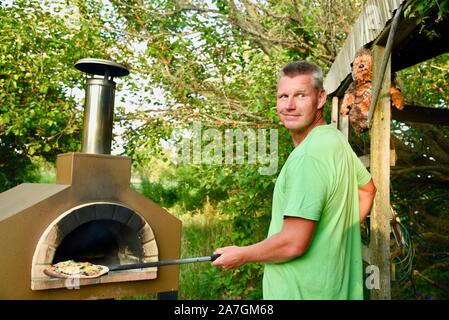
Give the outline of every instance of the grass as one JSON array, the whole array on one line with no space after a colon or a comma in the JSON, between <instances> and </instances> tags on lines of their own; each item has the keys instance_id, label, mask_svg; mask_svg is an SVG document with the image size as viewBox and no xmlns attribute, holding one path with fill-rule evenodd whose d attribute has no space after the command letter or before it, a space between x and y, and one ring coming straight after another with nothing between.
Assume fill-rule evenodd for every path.
<instances>
[{"instance_id":1,"label":"grass","mask_svg":"<svg viewBox=\"0 0 449 320\"><path fill-rule=\"evenodd\" d=\"M193 214L184 214L178 217L183 221L183 227L181 249L182 257L193 257L211 255L218 246L219 241L229 238L231 232L229 224L226 224L216 210L210 204L206 204L202 210ZM185 264L180 266L180 278L179 299L204 300L221 299L220 293L220 281L218 281L220 274L219 269L211 266L209 261L200 263Z\"/></svg>"},{"instance_id":2,"label":"grass","mask_svg":"<svg viewBox=\"0 0 449 320\"><path fill-rule=\"evenodd\" d=\"M182 222L181 258L187 258L211 255L218 246L219 241L227 240L230 235L230 225L226 224L226 220L211 205L207 203L204 208L195 212L179 214L177 216ZM189 300L215 300L224 298L220 294L220 270L210 265L210 262L199 262L199 263L180 264L180 273L178 299ZM130 297L125 297L120 299L133 300L153 300L158 299L157 294L149 294Z\"/></svg>"}]
</instances>

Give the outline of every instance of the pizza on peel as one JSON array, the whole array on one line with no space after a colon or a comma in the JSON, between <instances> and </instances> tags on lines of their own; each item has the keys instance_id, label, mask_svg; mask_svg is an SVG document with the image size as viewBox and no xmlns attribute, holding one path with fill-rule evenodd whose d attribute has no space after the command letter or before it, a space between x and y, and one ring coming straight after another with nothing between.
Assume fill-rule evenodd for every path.
<instances>
[{"instance_id":1,"label":"pizza on peel","mask_svg":"<svg viewBox=\"0 0 449 320\"><path fill-rule=\"evenodd\" d=\"M82 279L96 278L108 272L109 268L105 266L100 265L96 265L88 262L77 262L72 260L65 261L59 262L44 270L45 274L51 277L62 278L70 278L74 277Z\"/></svg>"}]
</instances>

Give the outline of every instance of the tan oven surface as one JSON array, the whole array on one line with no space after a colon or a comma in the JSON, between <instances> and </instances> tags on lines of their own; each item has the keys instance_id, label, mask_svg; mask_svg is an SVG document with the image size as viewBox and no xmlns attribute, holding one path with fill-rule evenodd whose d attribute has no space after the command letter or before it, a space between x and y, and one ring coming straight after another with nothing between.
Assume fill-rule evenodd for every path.
<instances>
[{"instance_id":1,"label":"tan oven surface","mask_svg":"<svg viewBox=\"0 0 449 320\"><path fill-rule=\"evenodd\" d=\"M111 255L121 264L139 261L151 261L175 259L180 258L181 230L181 221L130 187L131 158L96 154L71 153L58 156L57 165L57 185L37 184L23 184L0 194L0 299L96 299L135 295L156 292L177 291L179 280L179 266L175 265L153 268L115 272L98 279L82 281L78 289L76 284L50 279L41 270L52 262L58 248L66 237L79 227L92 223L104 223L98 221L109 221L108 226L122 224L128 233L117 233L119 243L117 256Z\"/></svg>"}]
</instances>

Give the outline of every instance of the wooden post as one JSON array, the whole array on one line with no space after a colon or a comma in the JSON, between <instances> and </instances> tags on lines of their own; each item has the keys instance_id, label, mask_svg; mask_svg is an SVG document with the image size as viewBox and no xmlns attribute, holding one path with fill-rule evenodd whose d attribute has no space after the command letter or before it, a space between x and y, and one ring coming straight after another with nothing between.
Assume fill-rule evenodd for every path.
<instances>
[{"instance_id":1,"label":"wooden post","mask_svg":"<svg viewBox=\"0 0 449 320\"><path fill-rule=\"evenodd\" d=\"M384 300L391 299L390 274L390 188L390 127L391 115L390 104L391 60L390 55L383 80L378 101L373 114L373 120L370 133L371 139L371 172L377 191L371 215L370 260L374 270L378 270L379 284L379 289L371 288L371 299L380 300ZM374 45L372 50L373 54L373 76L377 78L384 50L384 46Z\"/></svg>"},{"instance_id":2,"label":"wooden post","mask_svg":"<svg viewBox=\"0 0 449 320\"><path fill-rule=\"evenodd\" d=\"M339 100L337 96L335 96L332 99L332 103L331 118L331 122L337 129L338 127L339 109Z\"/></svg>"},{"instance_id":3,"label":"wooden post","mask_svg":"<svg viewBox=\"0 0 449 320\"><path fill-rule=\"evenodd\" d=\"M349 125L350 127L349 120L349 115L345 116L342 116L338 114L338 129L343 133L347 140L349 140Z\"/></svg>"}]
</instances>

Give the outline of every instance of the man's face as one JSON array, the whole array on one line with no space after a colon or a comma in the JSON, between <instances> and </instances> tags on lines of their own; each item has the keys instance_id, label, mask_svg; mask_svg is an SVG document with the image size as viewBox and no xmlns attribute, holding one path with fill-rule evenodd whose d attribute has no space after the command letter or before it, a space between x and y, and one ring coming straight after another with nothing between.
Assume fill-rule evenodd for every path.
<instances>
[{"instance_id":1,"label":"man's face","mask_svg":"<svg viewBox=\"0 0 449 320\"><path fill-rule=\"evenodd\" d=\"M280 119L284 126L291 132L302 132L312 125L317 118L318 112L323 106L326 100L326 94L324 90L319 90L314 87L314 83L313 76L308 74L305 74L292 77L285 76L281 78L278 85L277 98L277 112Z\"/></svg>"}]
</instances>

